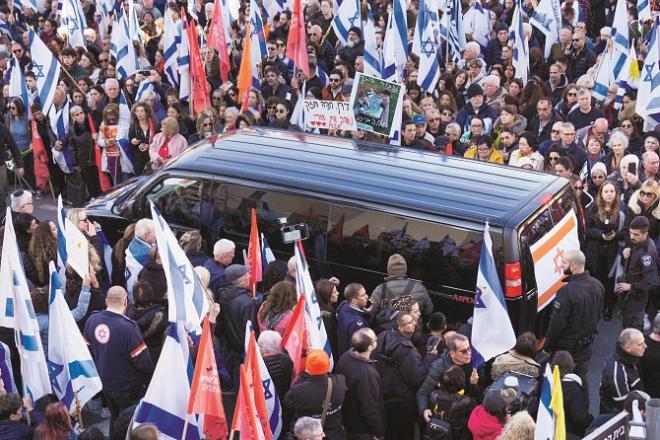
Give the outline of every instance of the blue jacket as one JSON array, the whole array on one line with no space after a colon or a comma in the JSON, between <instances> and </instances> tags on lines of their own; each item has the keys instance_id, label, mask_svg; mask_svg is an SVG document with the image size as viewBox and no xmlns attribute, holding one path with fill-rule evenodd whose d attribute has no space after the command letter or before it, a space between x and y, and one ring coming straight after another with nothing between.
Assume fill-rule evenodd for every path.
<instances>
[{"instance_id":1,"label":"blue jacket","mask_svg":"<svg viewBox=\"0 0 660 440\"><path fill-rule=\"evenodd\" d=\"M492 107L488 105L484 102L476 112L473 107L468 101L465 106L461 108L456 117L456 121L461 127L463 133L470 130L470 119L474 116L479 117L484 123L484 135L490 132L494 123L498 116Z\"/></svg>"},{"instance_id":2,"label":"blue jacket","mask_svg":"<svg viewBox=\"0 0 660 440\"><path fill-rule=\"evenodd\" d=\"M337 338L339 353L340 355L347 351L351 348L351 338L354 332L361 328L368 327L369 325L369 316L368 312L362 311L354 308L349 305L346 300L339 305L337 313L338 323L337 334Z\"/></svg>"},{"instance_id":3,"label":"blue jacket","mask_svg":"<svg viewBox=\"0 0 660 440\"><path fill-rule=\"evenodd\" d=\"M226 278L225 274L225 270L226 266L224 266L219 263L213 258L210 258L202 265L209 270L210 275L210 279L209 286L213 292L215 296L216 302L218 301L219 290L224 287L231 285Z\"/></svg>"}]
</instances>

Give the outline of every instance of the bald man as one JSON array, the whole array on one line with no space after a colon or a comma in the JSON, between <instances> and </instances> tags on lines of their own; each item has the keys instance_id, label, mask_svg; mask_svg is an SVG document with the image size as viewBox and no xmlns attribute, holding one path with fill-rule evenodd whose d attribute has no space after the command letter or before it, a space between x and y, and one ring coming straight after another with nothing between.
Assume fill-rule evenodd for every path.
<instances>
[{"instance_id":1,"label":"bald man","mask_svg":"<svg viewBox=\"0 0 660 440\"><path fill-rule=\"evenodd\" d=\"M106 309L92 314L85 325L84 334L96 364L103 386L103 391L106 397L111 413L110 427L122 410L138 402L144 395L154 369L154 365L140 331L136 323L124 315L128 305L128 296L126 290L119 286L113 286L108 291L106 297Z\"/></svg>"},{"instance_id":2,"label":"bald man","mask_svg":"<svg viewBox=\"0 0 660 440\"><path fill-rule=\"evenodd\" d=\"M572 355L576 365L575 372L585 381L588 368L588 364L591 354L591 347L603 307L604 295L604 286L585 270L585 256L580 250L565 250L562 257L562 268L566 276L563 281L567 284L560 288L554 301L552 314L546 336L544 350L551 352L566 350Z\"/></svg>"}]
</instances>

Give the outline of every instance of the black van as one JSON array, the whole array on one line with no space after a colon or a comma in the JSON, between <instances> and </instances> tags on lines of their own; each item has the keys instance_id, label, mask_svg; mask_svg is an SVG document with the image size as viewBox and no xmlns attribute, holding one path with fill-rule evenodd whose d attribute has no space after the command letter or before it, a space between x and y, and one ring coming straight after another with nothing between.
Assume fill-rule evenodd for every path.
<instances>
[{"instance_id":1,"label":"black van","mask_svg":"<svg viewBox=\"0 0 660 440\"><path fill-rule=\"evenodd\" d=\"M268 129L248 129L207 139L190 148L159 172L133 180L86 205L88 216L101 223L112 241L119 238L128 224L151 215L147 201L153 201L175 231L200 229L210 249L218 238L228 238L236 243L239 250L248 246L251 207L257 209L259 227L278 259L285 260L292 256L293 246L282 241L280 218L287 218L287 224L307 224L310 234L304 246L314 277L336 275L343 283L362 282L369 291L384 280L388 257L397 251L407 259L409 277L421 280L429 290L436 306L452 320L465 320L471 315L484 223L489 220L494 246L494 252L512 321L517 332L533 329L539 331L546 319L537 319L535 277L529 247L576 205L568 180L550 175L466 159L407 150L366 142Z\"/></svg>"}]
</instances>

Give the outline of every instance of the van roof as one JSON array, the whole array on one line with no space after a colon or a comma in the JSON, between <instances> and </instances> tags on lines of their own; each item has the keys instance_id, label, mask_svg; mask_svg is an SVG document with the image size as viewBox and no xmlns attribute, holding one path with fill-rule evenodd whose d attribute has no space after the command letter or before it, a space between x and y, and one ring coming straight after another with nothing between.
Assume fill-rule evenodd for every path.
<instances>
[{"instance_id":1,"label":"van roof","mask_svg":"<svg viewBox=\"0 0 660 440\"><path fill-rule=\"evenodd\" d=\"M168 165L167 169L186 170L193 173L202 172L230 178L261 182L272 185L358 200L367 203L421 211L433 215L441 214L452 216L458 219L482 222L489 220L492 225L504 226L512 215L546 191L560 178L551 175L467 159L403 149L386 145L334 137L271 129L250 128L212 137L197 144Z\"/></svg>"}]
</instances>

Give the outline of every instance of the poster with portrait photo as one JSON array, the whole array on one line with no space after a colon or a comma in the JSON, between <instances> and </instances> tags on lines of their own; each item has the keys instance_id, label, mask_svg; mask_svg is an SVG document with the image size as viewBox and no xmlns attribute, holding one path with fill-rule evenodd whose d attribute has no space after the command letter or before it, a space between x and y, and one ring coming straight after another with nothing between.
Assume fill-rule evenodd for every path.
<instances>
[{"instance_id":1,"label":"poster with portrait photo","mask_svg":"<svg viewBox=\"0 0 660 440\"><path fill-rule=\"evenodd\" d=\"M358 128L367 131L389 137L393 137L398 127L396 123L397 110L401 108L403 97L406 89L403 85L383 80L357 72L355 78L350 99Z\"/></svg>"}]
</instances>

